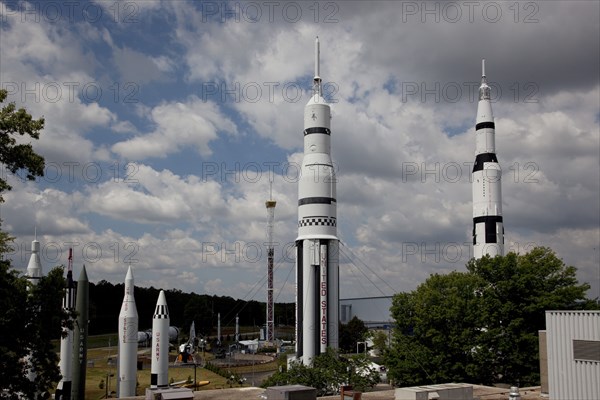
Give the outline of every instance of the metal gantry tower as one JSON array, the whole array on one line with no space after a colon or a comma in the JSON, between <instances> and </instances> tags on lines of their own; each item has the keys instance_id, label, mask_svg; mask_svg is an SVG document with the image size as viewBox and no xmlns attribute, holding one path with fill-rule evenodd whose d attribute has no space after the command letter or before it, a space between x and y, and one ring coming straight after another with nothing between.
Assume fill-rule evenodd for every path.
<instances>
[{"instance_id":1,"label":"metal gantry tower","mask_svg":"<svg viewBox=\"0 0 600 400\"><path fill-rule=\"evenodd\" d=\"M273 238L274 216L276 201L272 200L272 195L270 195L270 199L266 201L267 215L267 264L268 268L267 279L267 310L266 323L267 327L266 332L266 341L271 343L274 339L274 309L273 286L274 248Z\"/></svg>"}]
</instances>

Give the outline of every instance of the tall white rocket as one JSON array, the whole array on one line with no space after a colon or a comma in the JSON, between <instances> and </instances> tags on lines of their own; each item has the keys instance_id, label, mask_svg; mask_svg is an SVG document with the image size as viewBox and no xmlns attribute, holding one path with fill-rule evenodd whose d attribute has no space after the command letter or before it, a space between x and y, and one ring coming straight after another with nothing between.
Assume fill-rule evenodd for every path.
<instances>
[{"instance_id":1,"label":"tall white rocket","mask_svg":"<svg viewBox=\"0 0 600 400\"><path fill-rule=\"evenodd\" d=\"M168 367L169 345L169 325L170 321L168 308L164 292L165 291L161 290L157 302L155 312L153 316L152 332L151 367L151 388L161 388L168 387Z\"/></svg>"},{"instance_id":2,"label":"tall white rocket","mask_svg":"<svg viewBox=\"0 0 600 400\"><path fill-rule=\"evenodd\" d=\"M473 204L473 256L478 259L487 254L491 256L503 255L504 249L504 232L502 212L501 181L501 169L495 153L495 127L490 98L490 88L487 84L485 70L485 60L482 60L482 81L479 90L479 98L476 122L476 158L472 174Z\"/></svg>"},{"instance_id":3,"label":"tall white rocket","mask_svg":"<svg viewBox=\"0 0 600 400\"><path fill-rule=\"evenodd\" d=\"M304 115L304 152L298 189L299 193L298 208L298 236L296 241L297 305L296 331L297 339L297 356L306 365L311 364L313 357L326 351L327 347L338 348L339 263L338 259L339 243L337 235L337 208L335 172L330 153L331 133L330 124L331 114L330 107L322 96L322 83L319 73L319 64L320 52L318 36L315 42L315 76L313 82L314 94L305 106Z\"/></svg>"},{"instance_id":4,"label":"tall white rocket","mask_svg":"<svg viewBox=\"0 0 600 400\"><path fill-rule=\"evenodd\" d=\"M30 259L27 268L27 280L33 285L37 285L40 278L42 278L42 267L40 259L40 243L36 236L32 242L31 253ZM27 365L27 376L30 381L34 382L37 376L37 374L31 362L32 357L31 353L23 359Z\"/></svg>"},{"instance_id":5,"label":"tall white rocket","mask_svg":"<svg viewBox=\"0 0 600 400\"><path fill-rule=\"evenodd\" d=\"M55 396L56 400L67 400L71 399L73 364L73 355L74 333L73 329L63 328L63 336L61 337L60 354L60 359L59 366L61 375L61 379L58 384ZM67 312L72 312L75 308L75 288L72 269L73 263L73 255L72 248L69 249L67 276L65 291L62 308Z\"/></svg>"},{"instance_id":6,"label":"tall white rocket","mask_svg":"<svg viewBox=\"0 0 600 400\"><path fill-rule=\"evenodd\" d=\"M118 336L118 357L119 361L118 378L118 397L130 397L136 395L136 383L138 336L138 315L134 295L134 280L131 267L129 265L125 280L124 297L119 317Z\"/></svg>"}]
</instances>

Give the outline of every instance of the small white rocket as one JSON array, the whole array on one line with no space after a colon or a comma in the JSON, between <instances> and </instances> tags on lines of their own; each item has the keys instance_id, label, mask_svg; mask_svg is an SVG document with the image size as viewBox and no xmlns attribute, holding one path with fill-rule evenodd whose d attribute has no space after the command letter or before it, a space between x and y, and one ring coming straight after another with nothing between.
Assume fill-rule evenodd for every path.
<instances>
[{"instance_id":1,"label":"small white rocket","mask_svg":"<svg viewBox=\"0 0 600 400\"><path fill-rule=\"evenodd\" d=\"M473 204L473 257L478 259L487 254L493 257L497 255L503 255L504 249L504 232L502 212L501 181L501 169L495 153L495 127L490 98L490 88L487 84L485 70L485 60L482 60L482 81L479 90L479 98L476 122L476 158L472 174Z\"/></svg>"},{"instance_id":2,"label":"small white rocket","mask_svg":"<svg viewBox=\"0 0 600 400\"><path fill-rule=\"evenodd\" d=\"M134 294L134 281L131 266L129 266L125 280L124 297L119 317L119 324L118 331L119 337L118 346L118 397L130 397L136 395L136 380L137 360L138 338L138 316Z\"/></svg>"},{"instance_id":3,"label":"small white rocket","mask_svg":"<svg viewBox=\"0 0 600 400\"><path fill-rule=\"evenodd\" d=\"M42 268L39 254L40 252L40 242L35 238L33 239L31 250L31 254L27 269L27 280L33 285L37 285L40 278L42 278ZM30 354L24 358L24 360L28 366L28 370L27 375L29 381L34 382L37 376L31 361L32 355Z\"/></svg>"},{"instance_id":4,"label":"small white rocket","mask_svg":"<svg viewBox=\"0 0 600 400\"><path fill-rule=\"evenodd\" d=\"M336 178L331 156L331 131L330 127L331 111L322 94L322 81L319 75L320 49L318 36L315 41L315 76L313 82L314 93L306 105L304 111L304 151L298 188L298 236L296 240L297 324L296 328L297 340L297 356L306 365L310 365L314 356L325 352L327 347L338 348L339 263L338 259L339 243L337 235L337 215Z\"/></svg>"},{"instance_id":5,"label":"small white rocket","mask_svg":"<svg viewBox=\"0 0 600 400\"><path fill-rule=\"evenodd\" d=\"M168 387L168 366L169 344L169 325L170 321L168 308L164 292L165 291L161 290L157 302L155 312L153 316L152 333L151 364L151 388L161 388Z\"/></svg>"},{"instance_id":6,"label":"small white rocket","mask_svg":"<svg viewBox=\"0 0 600 400\"><path fill-rule=\"evenodd\" d=\"M60 372L62 377L57 386L55 397L58 400L67 400L71 399L72 381L72 371L74 334L73 329L69 329L63 328L67 336L61 337L60 348L60 360L59 364ZM72 247L69 250L67 276L65 292L62 309L68 312L72 312L75 308L75 288L72 269L73 258Z\"/></svg>"},{"instance_id":7,"label":"small white rocket","mask_svg":"<svg viewBox=\"0 0 600 400\"><path fill-rule=\"evenodd\" d=\"M32 241L31 254L27 269L27 277L28 281L35 285L42 276L42 268L40 258L40 243L36 238Z\"/></svg>"}]
</instances>

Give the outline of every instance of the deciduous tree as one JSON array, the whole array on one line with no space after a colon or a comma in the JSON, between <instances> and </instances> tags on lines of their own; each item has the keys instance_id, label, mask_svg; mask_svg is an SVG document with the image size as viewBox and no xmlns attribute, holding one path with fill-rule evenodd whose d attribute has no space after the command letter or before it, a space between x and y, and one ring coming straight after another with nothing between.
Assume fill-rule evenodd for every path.
<instances>
[{"instance_id":1,"label":"deciduous tree","mask_svg":"<svg viewBox=\"0 0 600 400\"><path fill-rule=\"evenodd\" d=\"M370 361L362 355L346 359L342 357L334 350L328 348L326 352L315 357L312 366L307 366L299 362L292 362L290 368L287 370L277 372L262 383L262 387L276 386L292 384L299 384L316 388L318 396L337 393L342 385L347 384L352 385L355 389L364 391L372 387L379 382L379 372L369 368Z\"/></svg>"},{"instance_id":2,"label":"deciduous tree","mask_svg":"<svg viewBox=\"0 0 600 400\"><path fill-rule=\"evenodd\" d=\"M454 272L444 275L433 274L413 292L397 294L394 298L391 312L396 322L392 346L386 357L390 377L399 385L410 385L459 381L489 384L499 382L522 385L539 384L539 366L538 331L545 328L545 311L551 309L575 309L595 307L595 303L585 299L589 284L579 284L576 278L576 268L566 265L549 248L539 247L524 255L511 254L501 257L474 259L467 264L467 272Z\"/></svg>"},{"instance_id":3,"label":"deciduous tree","mask_svg":"<svg viewBox=\"0 0 600 400\"><path fill-rule=\"evenodd\" d=\"M351 353L355 352L357 347L357 342L361 342L366 340L366 336L368 332L368 329L362 320L361 320L355 316L346 324L340 324L339 331L339 345L341 350Z\"/></svg>"},{"instance_id":4,"label":"deciduous tree","mask_svg":"<svg viewBox=\"0 0 600 400\"><path fill-rule=\"evenodd\" d=\"M39 139L40 133L44 126L44 118L34 119L24 108L16 109L15 103L11 102L0 109L0 164L9 171L14 174L24 171L26 179L33 180L39 176L43 176L45 163L43 157L35 153L30 143L17 143L17 138L28 136L34 139ZM0 177L0 202L4 201L1 193L12 188L9 184L3 177ZM0 103L4 102L7 96L7 91L4 89L0 89Z\"/></svg>"},{"instance_id":5,"label":"deciduous tree","mask_svg":"<svg viewBox=\"0 0 600 400\"><path fill-rule=\"evenodd\" d=\"M62 266L55 268L39 280L37 285L32 285L15 271L10 269L9 261L1 260L0 265L0 307L3 311L0 315L0 368L0 398L11 399L27 398L34 399L40 394L49 393L60 377L58 365L58 356L50 340L61 336L62 325L68 326L68 315L62 309L63 290L65 283ZM36 377L34 382L29 381L27 374L29 367L34 369Z\"/></svg>"}]
</instances>

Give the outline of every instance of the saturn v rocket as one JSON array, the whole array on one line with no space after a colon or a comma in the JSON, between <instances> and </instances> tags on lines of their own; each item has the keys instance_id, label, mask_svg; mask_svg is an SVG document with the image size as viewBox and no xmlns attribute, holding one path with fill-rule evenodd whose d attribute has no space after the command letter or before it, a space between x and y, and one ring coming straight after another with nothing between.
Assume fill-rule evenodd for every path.
<instances>
[{"instance_id":1,"label":"saturn v rocket","mask_svg":"<svg viewBox=\"0 0 600 400\"><path fill-rule=\"evenodd\" d=\"M497 255L503 255L504 249L504 232L502 212L501 179L501 169L495 151L495 127L490 98L490 88L487 84L485 70L485 60L482 60L482 81L479 90L479 98L476 122L476 158L473 169L472 176L473 202L473 257L478 259L487 254L493 257Z\"/></svg>"},{"instance_id":2,"label":"saturn v rocket","mask_svg":"<svg viewBox=\"0 0 600 400\"><path fill-rule=\"evenodd\" d=\"M310 365L313 357L326 351L327 347L338 348L339 263L338 259L339 243L337 232L336 178L330 152L331 147L330 108L322 95L322 83L319 73L319 41L317 36L315 43L315 76L313 82L313 94L304 109L304 153L299 181L298 220L298 236L296 240L297 308L296 337L297 337L296 356L306 365Z\"/></svg>"}]
</instances>

